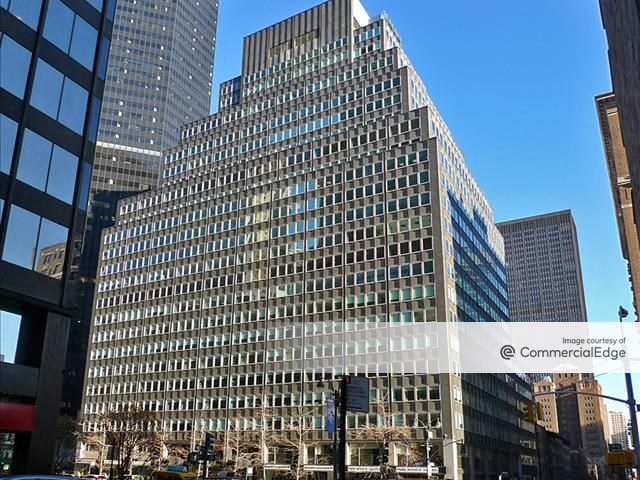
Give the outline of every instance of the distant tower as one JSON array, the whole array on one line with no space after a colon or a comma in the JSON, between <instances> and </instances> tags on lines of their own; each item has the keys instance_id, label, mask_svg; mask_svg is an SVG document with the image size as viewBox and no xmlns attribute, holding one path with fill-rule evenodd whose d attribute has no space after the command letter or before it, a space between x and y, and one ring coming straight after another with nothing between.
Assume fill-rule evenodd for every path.
<instances>
[{"instance_id":1,"label":"distant tower","mask_svg":"<svg viewBox=\"0 0 640 480\"><path fill-rule=\"evenodd\" d=\"M511 321L586 322L586 310L576 228L570 210L561 211L498 223L497 226L504 238L507 269L508 296Z\"/></svg>"}]
</instances>

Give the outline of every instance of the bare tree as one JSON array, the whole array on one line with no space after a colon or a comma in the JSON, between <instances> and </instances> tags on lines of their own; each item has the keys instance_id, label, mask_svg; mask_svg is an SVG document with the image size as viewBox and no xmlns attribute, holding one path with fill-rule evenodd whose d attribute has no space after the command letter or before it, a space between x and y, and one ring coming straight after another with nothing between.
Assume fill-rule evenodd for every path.
<instances>
[{"instance_id":1,"label":"bare tree","mask_svg":"<svg viewBox=\"0 0 640 480\"><path fill-rule=\"evenodd\" d=\"M392 444L396 449L400 449L403 453L404 463L410 465L416 462L422 457L418 451L412 446L412 441L415 441L414 434L414 429L406 425L394 425L393 417L390 406L388 393L382 394L379 392L378 396L373 404L373 413L377 414L378 420L375 424L371 424L358 428L353 431L353 436L354 440L372 441L381 449L389 448ZM387 465L382 465L383 468Z\"/></svg>"},{"instance_id":2,"label":"bare tree","mask_svg":"<svg viewBox=\"0 0 640 480\"><path fill-rule=\"evenodd\" d=\"M256 430L241 430L238 425L230 425L230 429L225 434L224 444L226 460L230 457L233 459L233 467L235 471L244 470L248 467L252 466L259 469L264 467L266 460L265 456L268 448L274 446L276 435L269 427L272 415L272 411L268 404L263 401L260 410L259 423Z\"/></svg>"},{"instance_id":3,"label":"bare tree","mask_svg":"<svg viewBox=\"0 0 640 480\"><path fill-rule=\"evenodd\" d=\"M58 417L56 428L56 435L54 448L53 469L54 473L60 473L65 470L73 470L75 461L76 447L77 443L81 436L81 431L80 424L73 418L69 416L63 415Z\"/></svg>"},{"instance_id":4,"label":"bare tree","mask_svg":"<svg viewBox=\"0 0 640 480\"><path fill-rule=\"evenodd\" d=\"M298 480L312 473L304 471L305 456L307 448L311 447L315 447L318 441L312 439L311 433L314 429L313 416L316 412L316 408L305 408L301 403L295 407L295 413L288 422L284 425L282 430L274 439L274 445L281 451L291 459L291 469L285 474L297 480Z\"/></svg>"},{"instance_id":5,"label":"bare tree","mask_svg":"<svg viewBox=\"0 0 640 480\"><path fill-rule=\"evenodd\" d=\"M156 466L161 460L163 452L163 444L161 436L155 429L156 416L154 412L144 410L136 406L129 406L117 411L112 411L101 415L100 422L106 438L106 443L114 449L111 455L117 462L115 469L116 475L119 480L125 480L125 475L130 474L134 462L140 465Z\"/></svg>"}]
</instances>

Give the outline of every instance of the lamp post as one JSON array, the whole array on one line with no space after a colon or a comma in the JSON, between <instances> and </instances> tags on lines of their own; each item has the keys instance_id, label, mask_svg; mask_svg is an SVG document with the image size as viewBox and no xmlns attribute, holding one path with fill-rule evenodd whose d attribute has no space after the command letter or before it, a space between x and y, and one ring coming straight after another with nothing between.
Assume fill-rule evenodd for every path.
<instances>
[{"instance_id":1,"label":"lamp post","mask_svg":"<svg viewBox=\"0 0 640 480\"><path fill-rule=\"evenodd\" d=\"M430 454L431 446L431 441L434 437L433 438L433 433L430 429L432 428L437 429L441 428L441 424L440 420L437 420L435 425L431 426L427 425L416 417L414 420L414 428L421 426L425 429L425 436L424 451L425 465L429 470L431 465L431 460L435 454ZM442 440L446 439L446 434L444 434ZM443 443L443 447L445 446Z\"/></svg>"},{"instance_id":2,"label":"lamp post","mask_svg":"<svg viewBox=\"0 0 640 480\"><path fill-rule=\"evenodd\" d=\"M631 427L631 431L634 449L635 465L637 469L640 469L640 437L638 425L637 414L638 408L634 396L632 380L629 370L628 361L624 357L625 367L625 377L627 393L627 402L629 407ZM619 322L623 324L623 318L628 317L628 311L621 306L620 305L618 312Z\"/></svg>"},{"instance_id":3,"label":"lamp post","mask_svg":"<svg viewBox=\"0 0 640 480\"><path fill-rule=\"evenodd\" d=\"M338 421L342 424L342 415L338 415L338 412L341 411L341 390L339 386L336 390L333 385L329 392L333 395L335 420L335 426L332 432L332 440L333 446L332 457L334 480L345 480L340 478L340 474L338 448L338 437L337 433ZM317 388L324 388L325 385L322 379L317 384Z\"/></svg>"}]
</instances>

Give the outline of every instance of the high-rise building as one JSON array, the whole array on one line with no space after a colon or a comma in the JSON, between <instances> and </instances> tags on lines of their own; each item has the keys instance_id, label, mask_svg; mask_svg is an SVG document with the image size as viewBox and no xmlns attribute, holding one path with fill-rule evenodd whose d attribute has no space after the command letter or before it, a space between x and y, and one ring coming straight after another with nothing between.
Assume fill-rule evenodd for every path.
<instances>
[{"instance_id":1,"label":"high-rise building","mask_svg":"<svg viewBox=\"0 0 640 480\"><path fill-rule=\"evenodd\" d=\"M601 397L595 395L602 395L602 389L598 381L593 378L593 374L553 374L552 378L547 378L534 384L534 389L537 394L536 401L542 403L542 418L537 422L547 430L557 433L562 437L567 440L571 448L580 451L586 458L587 471L582 472L584 479L592 472L597 470L600 477L605 473L606 464L607 440L605 432L608 422L605 405Z\"/></svg>"},{"instance_id":2,"label":"high-rise building","mask_svg":"<svg viewBox=\"0 0 640 480\"><path fill-rule=\"evenodd\" d=\"M85 363L101 232L104 227L113 225L117 200L134 193L156 187L161 176L164 150L178 144L180 126L209 114L210 108L218 4L218 0L118 0L115 16L112 40L89 199L89 213L80 263L79 286L81 309L71 332L72 346L68 356L67 369L70 373L65 382L64 411L74 416L79 412L82 394L83 367Z\"/></svg>"},{"instance_id":3,"label":"high-rise building","mask_svg":"<svg viewBox=\"0 0 640 480\"><path fill-rule=\"evenodd\" d=\"M0 460L3 473L48 473L52 463L56 423L65 368L65 354L72 314L77 307L77 295L69 280L74 273L73 252L82 240L90 182L115 4L114 0L0 0L0 253L0 310L20 316L15 358L0 363ZM0 335L13 335L3 314Z\"/></svg>"},{"instance_id":4,"label":"high-rise building","mask_svg":"<svg viewBox=\"0 0 640 480\"><path fill-rule=\"evenodd\" d=\"M103 232L83 408L84 427L99 436L101 412L133 403L157 413L157 425L172 443L195 444L209 430L222 442L227 431L248 430L290 431L291 425L308 425L303 459L327 459L332 438L323 431L323 406L328 393L316 383L342 376L341 357L351 352L387 353L386 342L343 343L343 334L321 348L309 348L307 335L334 322L343 330L359 321L377 323L468 321L505 322L509 317L502 237L494 225L491 207L467 167L461 153L402 48L394 26L385 15L372 18L357 0L331 0L244 38L241 76L221 83L219 112L184 126L181 144L166 153L161 187L119 202L116 225ZM523 422L521 410L532 394L523 378L505 375L389 374L390 364L373 363L348 372L369 376L372 397L388 407L394 426L410 428L412 450L391 439L390 462L397 465L418 451L429 429L433 435L430 454L439 472L449 479L497 478L504 471L529 479L536 475L534 425ZM349 441L348 464L371 465L378 461L380 445L363 434ZM372 408L369 414L349 414L347 427L359 433L386 423L382 411ZM313 371L288 367L286 361L325 357L331 366ZM273 470L293 459L272 445L266 453Z\"/></svg>"},{"instance_id":5,"label":"high-rise building","mask_svg":"<svg viewBox=\"0 0 640 480\"><path fill-rule=\"evenodd\" d=\"M596 97L596 101L610 181L623 256L628 262L629 277L633 294L636 317L638 317L638 303L640 299L640 243L633 210L633 188L631 178L630 164L622 134L619 111L615 94L609 93Z\"/></svg>"},{"instance_id":6,"label":"high-rise building","mask_svg":"<svg viewBox=\"0 0 640 480\"><path fill-rule=\"evenodd\" d=\"M625 146L628 164L628 172L631 188L635 193L633 198L636 235L640 236L640 196L636 193L640 191L640 54L640 0L600 0L600 8L609 48L608 52L613 89L619 112L619 120L621 135Z\"/></svg>"},{"instance_id":7,"label":"high-rise building","mask_svg":"<svg viewBox=\"0 0 640 480\"><path fill-rule=\"evenodd\" d=\"M586 309L576 228L570 211L566 210L498 223L497 226L504 238L510 319L515 321L586 322Z\"/></svg>"},{"instance_id":8,"label":"high-rise building","mask_svg":"<svg viewBox=\"0 0 640 480\"><path fill-rule=\"evenodd\" d=\"M628 417L625 413L618 411L610 411L609 416L610 434L609 443L620 445L625 449L629 448L631 444L629 432L629 425Z\"/></svg>"}]
</instances>

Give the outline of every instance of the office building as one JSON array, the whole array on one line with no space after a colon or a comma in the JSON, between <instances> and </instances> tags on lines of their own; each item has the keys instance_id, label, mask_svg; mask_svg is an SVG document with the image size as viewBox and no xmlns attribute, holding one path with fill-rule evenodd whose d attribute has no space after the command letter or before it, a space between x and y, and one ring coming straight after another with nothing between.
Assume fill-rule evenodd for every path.
<instances>
[{"instance_id":1,"label":"office building","mask_svg":"<svg viewBox=\"0 0 640 480\"><path fill-rule=\"evenodd\" d=\"M610 182L623 256L628 263L629 278L633 295L636 318L638 318L638 299L640 299L640 243L636 226L633 208L633 192L632 179L629 159L623 138L616 96L612 93L596 96L596 102Z\"/></svg>"},{"instance_id":2,"label":"office building","mask_svg":"<svg viewBox=\"0 0 640 480\"><path fill-rule=\"evenodd\" d=\"M593 378L593 374L553 374L552 378L547 378L539 382L534 382L534 391L539 394L549 391L549 394L536 396L536 400L542 404L542 417L538 423L547 430L558 434L567 441L572 450L578 451L585 459L584 463L587 470L582 472L583 477L577 478L586 478L592 472L597 471L600 479L606 473L607 436L605 432L608 422L605 406L601 397L590 395L590 393L601 395L602 389L598 381Z\"/></svg>"},{"instance_id":3,"label":"office building","mask_svg":"<svg viewBox=\"0 0 640 480\"><path fill-rule=\"evenodd\" d=\"M618 411L609 412L610 435L609 443L619 445L624 449L630 448L631 442L629 432L629 423L627 415L625 413Z\"/></svg>"},{"instance_id":4,"label":"office building","mask_svg":"<svg viewBox=\"0 0 640 480\"><path fill-rule=\"evenodd\" d=\"M498 223L497 226L504 238L507 273L509 308L511 321L586 322L586 309L576 228L570 210L561 211Z\"/></svg>"},{"instance_id":5,"label":"office building","mask_svg":"<svg viewBox=\"0 0 640 480\"><path fill-rule=\"evenodd\" d=\"M620 133L625 146L628 165L628 172L631 189L635 192L640 191L640 54L640 0L599 0L602 19L608 42L608 54L614 95L619 112ZM640 195L635 194L633 198L636 235L640 235Z\"/></svg>"},{"instance_id":6,"label":"office building","mask_svg":"<svg viewBox=\"0 0 640 480\"><path fill-rule=\"evenodd\" d=\"M394 26L385 15L372 18L357 0L331 0L244 38L241 76L221 83L219 112L184 126L180 145L167 151L160 188L118 202L116 225L103 232L82 416L86 430L100 436L99 413L133 402L158 413L157 428L166 432L167 441L194 445L209 430L223 443L228 430L286 430L301 422L299 411L311 420L303 459L325 458L327 470L331 437L323 431L323 406L328 392L316 384L322 379L327 384L343 373L340 358L353 350L386 353L386 342L343 344L341 334L320 349L306 349L304 331L337 321L342 329L356 322L507 321L509 317L502 237L494 225L492 210L403 49ZM530 479L536 472L534 425L523 423L521 410L532 394L523 378L504 375L387 375L389 365L369 364L351 372L370 376L371 396L390 406L395 426L411 427L413 450L392 441L390 462L396 466L422 443L428 429L433 434L431 455L437 469L449 479L495 478L506 470ZM348 463L355 465L374 465L380 445L364 437L349 442ZM372 408L369 414L348 415L347 426L358 433L381 423L383 414ZM285 361L304 358L334 358L332 367L312 371L283 367ZM267 449L268 475L293 459L272 445Z\"/></svg>"},{"instance_id":7,"label":"office building","mask_svg":"<svg viewBox=\"0 0 640 480\"><path fill-rule=\"evenodd\" d=\"M83 367L85 363L101 232L104 227L113 225L117 200L133 193L156 187L161 176L163 150L178 144L180 126L207 115L210 109L214 53L218 6L218 0L118 0L113 28L114 32L111 48L89 199L89 213L79 268L79 285L81 310L71 332L72 344L67 365L70 374L65 385L64 412L75 417L79 411L82 394Z\"/></svg>"},{"instance_id":8,"label":"office building","mask_svg":"<svg viewBox=\"0 0 640 480\"><path fill-rule=\"evenodd\" d=\"M0 450L1 473L48 473L52 462L56 424L65 369L65 354L72 315L77 307L77 294L69 280L74 268L71 255L67 254L82 237L104 84L115 3L111 0L0 0L0 167L0 272L0 310L20 316L15 357L0 363ZM4 336L12 335L4 316L0 330Z\"/></svg>"}]
</instances>

